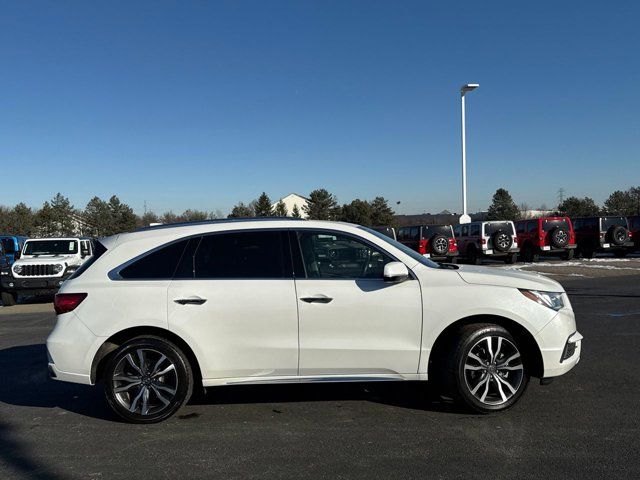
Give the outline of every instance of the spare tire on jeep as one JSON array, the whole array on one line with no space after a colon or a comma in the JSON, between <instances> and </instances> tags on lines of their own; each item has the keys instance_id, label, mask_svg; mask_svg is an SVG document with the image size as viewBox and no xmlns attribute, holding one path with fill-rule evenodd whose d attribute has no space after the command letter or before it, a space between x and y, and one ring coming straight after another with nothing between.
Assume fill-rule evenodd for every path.
<instances>
[{"instance_id":1,"label":"spare tire on jeep","mask_svg":"<svg viewBox=\"0 0 640 480\"><path fill-rule=\"evenodd\" d=\"M430 245L432 253L438 255L443 255L447 253L449 249L449 241L445 236L440 234L435 234L430 240Z\"/></svg>"},{"instance_id":2,"label":"spare tire on jeep","mask_svg":"<svg viewBox=\"0 0 640 480\"><path fill-rule=\"evenodd\" d=\"M550 241L553 247L558 248L564 248L568 245L569 237L568 232L564 228L556 227L549 232Z\"/></svg>"},{"instance_id":3,"label":"spare tire on jeep","mask_svg":"<svg viewBox=\"0 0 640 480\"><path fill-rule=\"evenodd\" d=\"M628 238L628 234L627 229L622 226L618 225L619 226L611 226L607 233L607 237L611 243L618 246L622 246L626 242Z\"/></svg>"},{"instance_id":4,"label":"spare tire on jeep","mask_svg":"<svg viewBox=\"0 0 640 480\"><path fill-rule=\"evenodd\" d=\"M511 247L513 243L512 235L502 230L497 230L492 237L493 248L501 252L507 252Z\"/></svg>"}]
</instances>

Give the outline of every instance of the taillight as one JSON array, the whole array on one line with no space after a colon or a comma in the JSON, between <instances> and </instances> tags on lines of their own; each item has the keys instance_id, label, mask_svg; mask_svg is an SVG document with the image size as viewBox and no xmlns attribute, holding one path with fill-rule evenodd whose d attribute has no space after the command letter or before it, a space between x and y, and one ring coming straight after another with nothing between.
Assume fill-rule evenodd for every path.
<instances>
[{"instance_id":1,"label":"taillight","mask_svg":"<svg viewBox=\"0 0 640 480\"><path fill-rule=\"evenodd\" d=\"M425 254L427 253L427 241L425 240L420 240L419 243L419 253L424 255Z\"/></svg>"},{"instance_id":2,"label":"taillight","mask_svg":"<svg viewBox=\"0 0 640 480\"><path fill-rule=\"evenodd\" d=\"M457 250L457 243L455 239L453 238L449 238L449 251L452 252L456 252Z\"/></svg>"},{"instance_id":3,"label":"taillight","mask_svg":"<svg viewBox=\"0 0 640 480\"><path fill-rule=\"evenodd\" d=\"M484 238L482 238L481 242L483 245L487 243L487 240Z\"/></svg>"},{"instance_id":4,"label":"taillight","mask_svg":"<svg viewBox=\"0 0 640 480\"><path fill-rule=\"evenodd\" d=\"M72 293L64 294L57 293L54 298L54 307L55 311L58 315L70 312L74 310L87 296L87 293Z\"/></svg>"}]
</instances>

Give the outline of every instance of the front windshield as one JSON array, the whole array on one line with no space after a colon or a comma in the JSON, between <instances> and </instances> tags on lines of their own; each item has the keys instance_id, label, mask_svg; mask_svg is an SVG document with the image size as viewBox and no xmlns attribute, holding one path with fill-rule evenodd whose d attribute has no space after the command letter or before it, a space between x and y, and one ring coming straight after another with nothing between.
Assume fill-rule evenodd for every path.
<instances>
[{"instance_id":1,"label":"front windshield","mask_svg":"<svg viewBox=\"0 0 640 480\"><path fill-rule=\"evenodd\" d=\"M78 251L78 244L77 240L35 240L33 241L27 241L24 248L24 255L65 255L76 254Z\"/></svg>"},{"instance_id":2,"label":"front windshield","mask_svg":"<svg viewBox=\"0 0 640 480\"><path fill-rule=\"evenodd\" d=\"M381 239L393 246L423 265L432 268L440 268L439 264L427 258L422 255L399 242L381 233L366 227L360 226L358 228L368 232Z\"/></svg>"}]
</instances>

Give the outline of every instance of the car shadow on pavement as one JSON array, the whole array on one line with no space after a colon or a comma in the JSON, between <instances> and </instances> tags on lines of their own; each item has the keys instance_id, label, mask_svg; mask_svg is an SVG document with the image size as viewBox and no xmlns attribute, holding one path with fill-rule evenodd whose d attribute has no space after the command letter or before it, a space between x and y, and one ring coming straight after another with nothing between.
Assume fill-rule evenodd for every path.
<instances>
[{"instance_id":1,"label":"car shadow on pavement","mask_svg":"<svg viewBox=\"0 0 640 480\"><path fill-rule=\"evenodd\" d=\"M57 407L72 412L91 417L111 420L115 419L103 399L100 391L89 386L64 382L59 382L48 378L46 348L44 344L33 344L35 345L17 346L0 350L0 369L3 373L0 385L0 402L12 405L52 408Z\"/></svg>"},{"instance_id":2,"label":"car shadow on pavement","mask_svg":"<svg viewBox=\"0 0 640 480\"><path fill-rule=\"evenodd\" d=\"M250 385L213 387L195 395L190 403L198 405L308 402L358 400L417 410L461 413L457 406L434 395L427 384L420 382L374 382L352 383L322 383L311 384ZM13 405L47 408L58 408L89 417L113 421L119 421L107 406L100 389L84 385L56 381L49 378L47 371L46 348L44 344L9 347L0 351L0 369L3 373L3 380L0 384L0 402Z\"/></svg>"}]
</instances>

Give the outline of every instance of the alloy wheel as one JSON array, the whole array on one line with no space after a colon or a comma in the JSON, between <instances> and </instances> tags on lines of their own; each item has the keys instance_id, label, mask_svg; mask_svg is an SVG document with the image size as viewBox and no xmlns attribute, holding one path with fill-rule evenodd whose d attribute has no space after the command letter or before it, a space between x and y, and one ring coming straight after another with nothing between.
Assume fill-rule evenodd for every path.
<instances>
[{"instance_id":1,"label":"alloy wheel","mask_svg":"<svg viewBox=\"0 0 640 480\"><path fill-rule=\"evenodd\" d=\"M517 393L523 381L524 373L524 368L519 350L509 339L498 335L491 335L483 338L473 345L466 357L464 367L464 377L468 390L477 400L486 405L494 406L506 403Z\"/></svg>"},{"instance_id":2,"label":"alloy wheel","mask_svg":"<svg viewBox=\"0 0 640 480\"><path fill-rule=\"evenodd\" d=\"M175 366L166 355L154 349L148 348L138 348L123 356L116 365L112 379L113 393L120 405L132 413L144 416L153 415L160 413L170 406L178 389L178 375Z\"/></svg>"}]
</instances>

